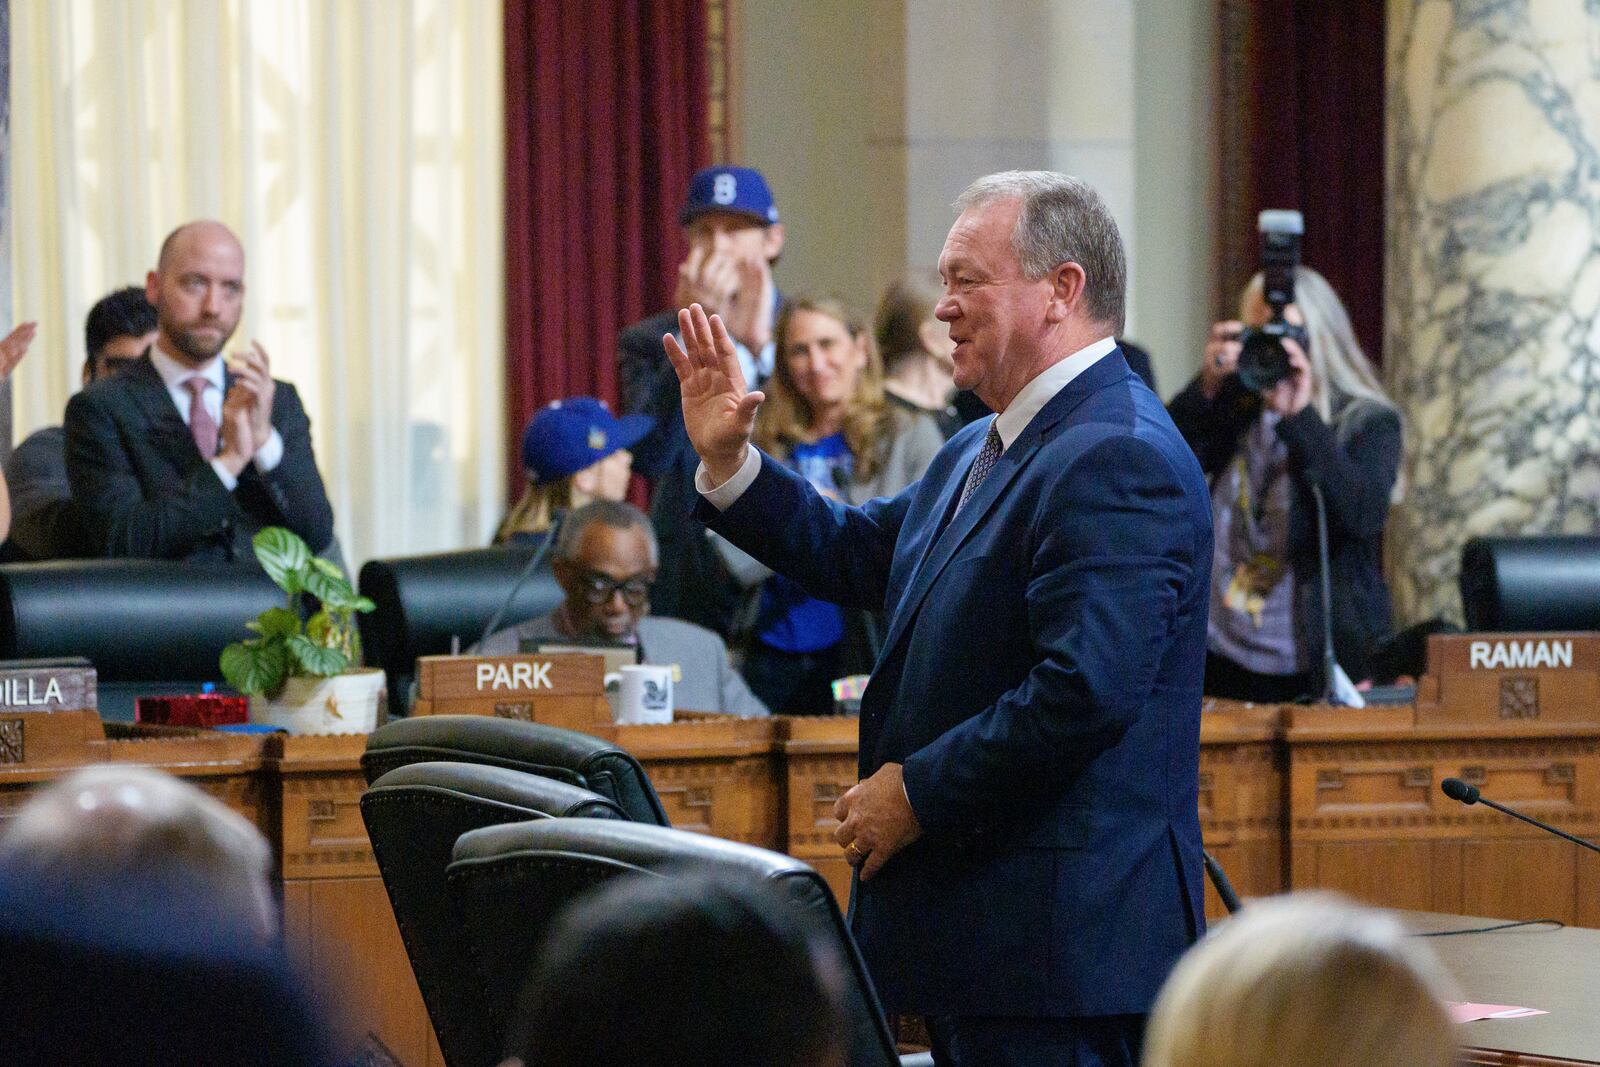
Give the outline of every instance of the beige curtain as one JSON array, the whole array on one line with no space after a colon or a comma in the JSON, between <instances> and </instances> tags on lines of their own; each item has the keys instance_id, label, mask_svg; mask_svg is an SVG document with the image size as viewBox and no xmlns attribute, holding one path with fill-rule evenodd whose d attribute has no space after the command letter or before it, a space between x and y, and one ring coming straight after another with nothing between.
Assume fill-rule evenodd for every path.
<instances>
[{"instance_id":1,"label":"beige curtain","mask_svg":"<svg viewBox=\"0 0 1600 1067\"><path fill-rule=\"evenodd\" d=\"M12 0L14 313L42 323L34 350L14 377L16 437L60 421L65 401L78 384L85 313L100 296L119 285L142 284L164 235L184 220L217 216L237 230L247 252L247 308L234 344L257 337L271 354L276 376L294 382L305 400L347 559L356 565L368 558L485 543L503 505L502 147L501 6L489 0Z\"/></svg>"}]
</instances>

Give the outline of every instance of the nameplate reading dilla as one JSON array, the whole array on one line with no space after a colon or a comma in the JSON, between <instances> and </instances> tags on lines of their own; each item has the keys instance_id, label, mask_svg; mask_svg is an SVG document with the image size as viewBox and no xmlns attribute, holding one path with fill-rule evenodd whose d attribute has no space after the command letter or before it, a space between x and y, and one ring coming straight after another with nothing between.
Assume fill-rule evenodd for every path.
<instances>
[{"instance_id":1,"label":"nameplate reading dilla","mask_svg":"<svg viewBox=\"0 0 1600 1067\"><path fill-rule=\"evenodd\" d=\"M0 664L0 712L49 712L91 710L97 707L96 671L84 662L66 665L42 663L28 666L23 660Z\"/></svg>"}]
</instances>

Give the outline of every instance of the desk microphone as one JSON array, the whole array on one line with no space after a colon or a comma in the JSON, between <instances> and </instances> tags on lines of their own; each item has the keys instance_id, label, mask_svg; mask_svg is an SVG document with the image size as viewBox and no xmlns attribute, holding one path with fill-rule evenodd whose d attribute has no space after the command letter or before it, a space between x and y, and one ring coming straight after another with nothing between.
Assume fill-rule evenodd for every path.
<instances>
[{"instance_id":1,"label":"desk microphone","mask_svg":"<svg viewBox=\"0 0 1600 1067\"><path fill-rule=\"evenodd\" d=\"M1482 797L1479 789L1457 778L1446 778L1440 785L1445 796L1468 805L1479 803L1585 848L1600 853L1600 846L1511 809L1492 800Z\"/></svg>"},{"instance_id":2,"label":"desk microphone","mask_svg":"<svg viewBox=\"0 0 1600 1067\"><path fill-rule=\"evenodd\" d=\"M558 511L552 517L544 540L534 551L511 587L504 601L487 623L478 641L479 647L494 632L511 606L517 594L538 565L549 555L558 537L566 515L566 511Z\"/></svg>"}]
</instances>

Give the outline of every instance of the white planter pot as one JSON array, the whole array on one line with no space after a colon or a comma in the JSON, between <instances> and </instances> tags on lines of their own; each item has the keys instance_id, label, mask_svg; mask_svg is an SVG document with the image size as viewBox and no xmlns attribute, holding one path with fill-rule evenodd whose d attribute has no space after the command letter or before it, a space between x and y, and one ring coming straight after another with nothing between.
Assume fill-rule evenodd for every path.
<instances>
[{"instance_id":1,"label":"white planter pot","mask_svg":"<svg viewBox=\"0 0 1600 1067\"><path fill-rule=\"evenodd\" d=\"M378 711L385 699L385 673L379 669L363 669L328 678L290 677L275 700L258 695L250 697L250 721L284 729L293 734L340 734L369 733L376 728Z\"/></svg>"}]
</instances>

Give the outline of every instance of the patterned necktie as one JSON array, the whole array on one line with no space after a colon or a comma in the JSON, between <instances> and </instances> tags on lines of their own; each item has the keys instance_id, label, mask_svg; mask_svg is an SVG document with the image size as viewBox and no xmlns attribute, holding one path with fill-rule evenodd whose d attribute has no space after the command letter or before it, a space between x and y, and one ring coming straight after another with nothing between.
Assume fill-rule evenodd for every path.
<instances>
[{"instance_id":1,"label":"patterned necktie","mask_svg":"<svg viewBox=\"0 0 1600 1067\"><path fill-rule=\"evenodd\" d=\"M1003 451L1003 446L1000 435L992 422L983 446L972 464L955 511L952 515L958 514L967 501L977 490L990 473Z\"/></svg>"},{"instance_id":2,"label":"patterned necktie","mask_svg":"<svg viewBox=\"0 0 1600 1067\"><path fill-rule=\"evenodd\" d=\"M209 382L203 376L195 375L182 382L191 393L189 425L194 440L202 456L209 460L217 456L218 434L218 425L204 403L204 394Z\"/></svg>"}]
</instances>

